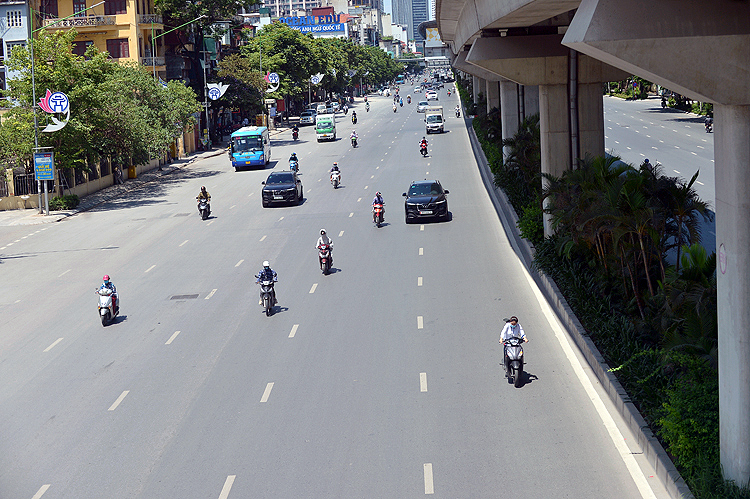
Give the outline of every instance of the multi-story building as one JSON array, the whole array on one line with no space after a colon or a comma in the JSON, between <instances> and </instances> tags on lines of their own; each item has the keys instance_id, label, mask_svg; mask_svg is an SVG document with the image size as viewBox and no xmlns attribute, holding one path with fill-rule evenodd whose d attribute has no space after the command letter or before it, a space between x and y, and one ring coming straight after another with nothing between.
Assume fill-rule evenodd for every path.
<instances>
[{"instance_id":1,"label":"multi-story building","mask_svg":"<svg viewBox=\"0 0 750 499\"><path fill-rule=\"evenodd\" d=\"M411 0L411 10L412 16L409 22L409 39L414 40L417 46L423 45L424 39L417 28L420 24L428 20L428 0Z\"/></svg>"},{"instance_id":2,"label":"multi-story building","mask_svg":"<svg viewBox=\"0 0 750 499\"><path fill-rule=\"evenodd\" d=\"M4 62L10 57L12 48L19 45L25 45L30 36L30 32L28 18L29 8L27 2L23 0L0 0L0 90L6 90L8 80L14 77L14 72L8 72Z\"/></svg>"},{"instance_id":3,"label":"multi-story building","mask_svg":"<svg viewBox=\"0 0 750 499\"><path fill-rule=\"evenodd\" d=\"M156 38L152 47L152 34L159 36L164 30L161 16L155 13L153 0L105 0L104 4L84 11L88 6L99 3L95 0L31 0L33 9L39 13L38 25L52 31L75 28L79 34L74 42L74 52L82 56L88 47L93 44L101 51L107 51L112 58L127 61L135 61L152 68L161 76L165 77L165 47L163 38ZM67 19L60 19L73 15Z\"/></svg>"},{"instance_id":4,"label":"multi-story building","mask_svg":"<svg viewBox=\"0 0 750 499\"><path fill-rule=\"evenodd\" d=\"M301 12L309 12L311 9L321 7L321 0L264 0L263 6L269 8L272 16L277 18L298 15L305 15Z\"/></svg>"}]
</instances>

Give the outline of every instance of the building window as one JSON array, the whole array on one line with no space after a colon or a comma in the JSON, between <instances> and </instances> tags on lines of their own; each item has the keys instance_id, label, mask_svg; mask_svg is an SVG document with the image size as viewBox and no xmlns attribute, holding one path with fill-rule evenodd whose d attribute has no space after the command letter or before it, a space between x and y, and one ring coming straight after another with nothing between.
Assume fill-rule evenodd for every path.
<instances>
[{"instance_id":1,"label":"building window","mask_svg":"<svg viewBox=\"0 0 750 499\"><path fill-rule=\"evenodd\" d=\"M126 0L105 0L105 15L112 15L123 14L127 13L127 4Z\"/></svg>"},{"instance_id":2,"label":"building window","mask_svg":"<svg viewBox=\"0 0 750 499\"><path fill-rule=\"evenodd\" d=\"M57 0L41 0L40 5L40 13L42 13L45 18L58 18L58 7Z\"/></svg>"},{"instance_id":3,"label":"building window","mask_svg":"<svg viewBox=\"0 0 750 499\"><path fill-rule=\"evenodd\" d=\"M22 20L21 11L7 11L6 13L7 27L22 27Z\"/></svg>"},{"instance_id":4,"label":"building window","mask_svg":"<svg viewBox=\"0 0 750 499\"><path fill-rule=\"evenodd\" d=\"M122 39L107 39L107 50L112 58L129 58L129 47L127 37Z\"/></svg>"},{"instance_id":5,"label":"building window","mask_svg":"<svg viewBox=\"0 0 750 499\"><path fill-rule=\"evenodd\" d=\"M75 14L79 14L80 13L86 9L86 0L73 0L73 10Z\"/></svg>"},{"instance_id":6,"label":"building window","mask_svg":"<svg viewBox=\"0 0 750 499\"><path fill-rule=\"evenodd\" d=\"M72 49L73 54L80 56L84 56L86 51L89 46L93 45L93 41L77 41L73 43L73 51Z\"/></svg>"},{"instance_id":7,"label":"building window","mask_svg":"<svg viewBox=\"0 0 750 499\"><path fill-rule=\"evenodd\" d=\"M18 46L24 46L27 44L23 41L18 41L16 42L6 42L7 50L7 55L8 59L11 56L13 47Z\"/></svg>"}]
</instances>

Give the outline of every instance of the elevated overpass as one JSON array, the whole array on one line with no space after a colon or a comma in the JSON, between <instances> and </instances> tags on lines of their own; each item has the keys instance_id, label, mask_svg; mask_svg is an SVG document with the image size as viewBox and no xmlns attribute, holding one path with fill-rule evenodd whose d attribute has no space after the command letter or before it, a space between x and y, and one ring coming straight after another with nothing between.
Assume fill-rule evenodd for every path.
<instances>
[{"instance_id":1,"label":"elevated overpass","mask_svg":"<svg viewBox=\"0 0 750 499\"><path fill-rule=\"evenodd\" d=\"M515 132L526 105L524 93L538 93L542 147L542 171L557 175L574 166L576 158L604 154L604 140L601 83L636 75L697 100L714 103L715 123L716 230L717 254L721 460L726 477L746 486L750 481L750 283L750 101L750 0L536 0L436 0L438 32L453 54L452 66L474 76L474 89L485 92L488 107L500 107L504 138Z\"/></svg>"}]
</instances>

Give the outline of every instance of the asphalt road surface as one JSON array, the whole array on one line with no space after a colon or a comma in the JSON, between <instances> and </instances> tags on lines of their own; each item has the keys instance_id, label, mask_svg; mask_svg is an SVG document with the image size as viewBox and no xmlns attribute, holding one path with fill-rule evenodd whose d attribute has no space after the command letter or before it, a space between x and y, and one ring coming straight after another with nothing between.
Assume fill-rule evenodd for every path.
<instances>
[{"instance_id":1,"label":"asphalt road surface","mask_svg":"<svg viewBox=\"0 0 750 499\"><path fill-rule=\"evenodd\" d=\"M339 118L337 142L317 144L312 127L302 127L298 143L281 134L273 144L273 164L265 170L234 172L225 155L209 158L97 208L52 225L5 228L0 232L0 310L4 326L0 341L0 498L19 498L403 498L427 495L449 498L615 498L666 497L638 450L580 364L511 248L481 182L463 121L448 114L446 133L428 137L430 156L422 159L417 148L425 129L414 98L393 114L389 98L375 96L369 114L358 101L360 148L350 148L351 115ZM412 179L437 178L449 192L450 221L404 224L403 194ZM261 208L261 183L272 169L286 169L290 152L297 151L306 199L300 206ZM531 341L525 347L528 374L518 390L504 378L498 337L503 317L518 315ZM121 314L113 325L102 327L97 316L95 291L104 273L111 275L121 298ZM279 274L277 307L271 318L263 315L253 277L265 259ZM314 246L321 226L334 238L333 274L321 275ZM386 225L378 230L371 222L370 202L378 189L386 198ZM194 198L203 184L212 196L212 218L200 221ZM335 160L342 169L342 188L333 190L326 173ZM458 101L441 91L441 103L450 111Z\"/></svg>"}]
</instances>

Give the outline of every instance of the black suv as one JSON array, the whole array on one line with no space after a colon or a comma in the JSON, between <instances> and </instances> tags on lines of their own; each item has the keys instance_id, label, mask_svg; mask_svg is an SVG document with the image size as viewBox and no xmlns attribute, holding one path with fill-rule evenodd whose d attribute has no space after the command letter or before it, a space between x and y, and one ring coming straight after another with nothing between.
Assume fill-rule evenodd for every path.
<instances>
[{"instance_id":1,"label":"black suv","mask_svg":"<svg viewBox=\"0 0 750 499\"><path fill-rule=\"evenodd\" d=\"M292 171L281 171L277 172L272 172L268 177L266 181L262 183L264 186L262 192L262 204L264 208L274 203L283 203L300 204L303 200L303 187L301 182L296 173Z\"/></svg>"},{"instance_id":2,"label":"black suv","mask_svg":"<svg viewBox=\"0 0 750 499\"><path fill-rule=\"evenodd\" d=\"M436 217L447 222L450 218L446 196L450 192L443 189L439 181L435 180L425 180L421 181L415 181L411 183L408 193L402 193L405 198L405 222L408 224L415 219L423 217Z\"/></svg>"}]
</instances>

